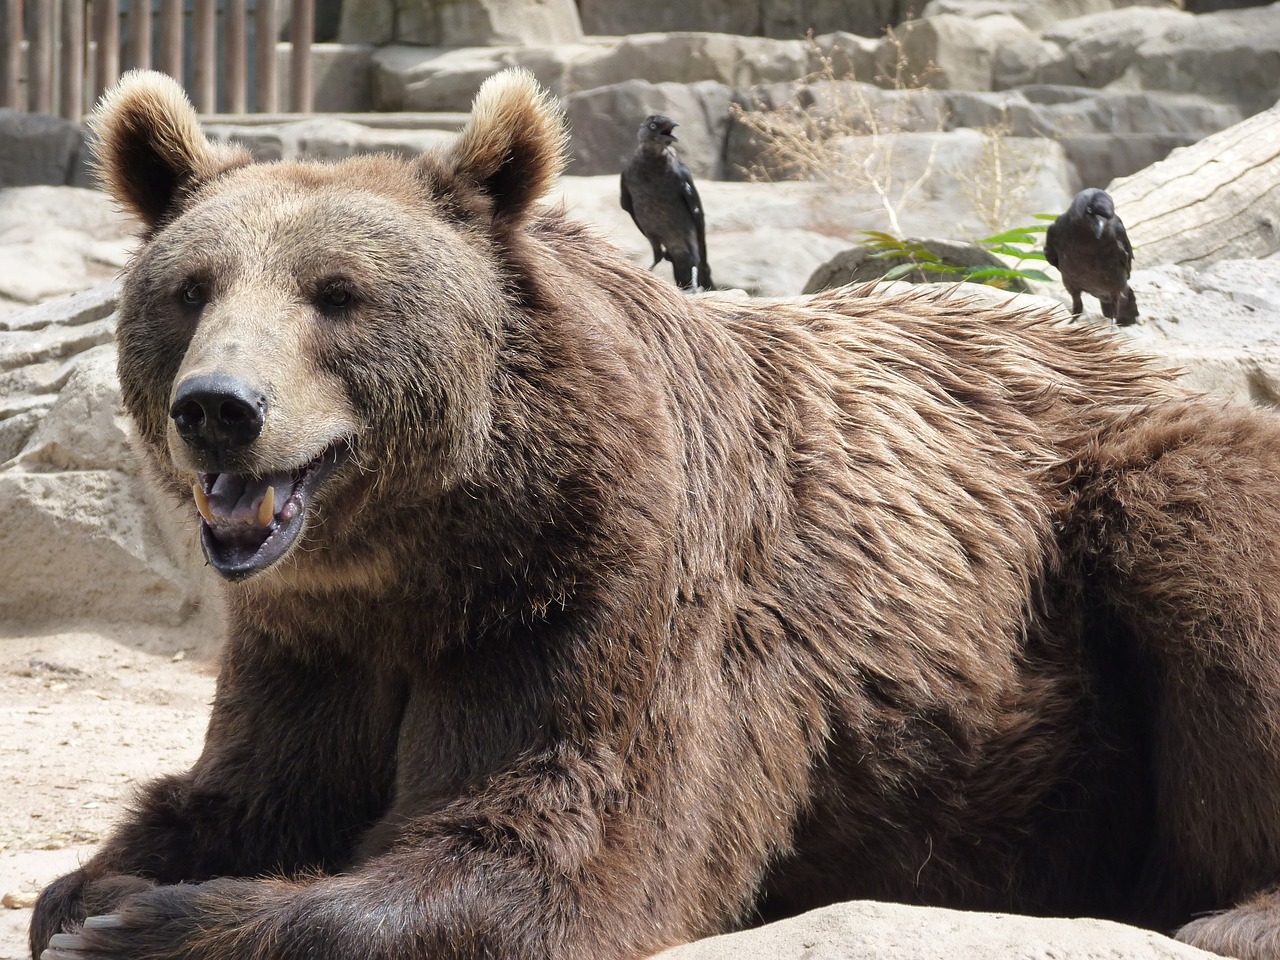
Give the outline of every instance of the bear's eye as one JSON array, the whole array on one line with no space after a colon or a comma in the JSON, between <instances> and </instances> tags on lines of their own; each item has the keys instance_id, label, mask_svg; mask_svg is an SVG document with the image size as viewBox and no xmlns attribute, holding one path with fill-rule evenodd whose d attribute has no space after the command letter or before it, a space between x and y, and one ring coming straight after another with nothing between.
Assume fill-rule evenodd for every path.
<instances>
[{"instance_id":1,"label":"bear's eye","mask_svg":"<svg viewBox=\"0 0 1280 960\"><path fill-rule=\"evenodd\" d=\"M180 289L179 294L182 301L185 305L193 307L201 306L207 303L209 298L209 286L207 282L200 280L192 279L185 282Z\"/></svg>"},{"instance_id":2,"label":"bear's eye","mask_svg":"<svg viewBox=\"0 0 1280 960\"><path fill-rule=\"evenodd\" d=\"M330 309L341 309L349 306L353 303L354 295L349 282L343 279L332 279L323 284L320 289L318 300L323 307Z\"/></svg>"}]
</instances>

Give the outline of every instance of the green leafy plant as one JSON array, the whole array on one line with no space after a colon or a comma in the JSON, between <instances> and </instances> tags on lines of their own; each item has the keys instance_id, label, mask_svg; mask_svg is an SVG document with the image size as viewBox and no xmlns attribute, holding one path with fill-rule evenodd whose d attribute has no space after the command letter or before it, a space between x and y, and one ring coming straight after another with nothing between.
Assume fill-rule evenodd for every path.
<instances>
[{"instance_id":1,"label":"green leafy plant","mask_svg":"<svg viewBox=\"0 0 1280 960\"><path fill-rule=\"evenodd\" d=\"M889 268L883 276L883 280L896 280L917 272L922 278L933 273L940 279L951 278L961 281L980 283L1005 289L1022 286L1025 280L1049 282L1050 278L1042 270L1022 266L1026 263L1046 260L1041 245L1042 235L1047 229L1047 224L1036 224L1011 229L974 241L991 253L1013 258L1014 266L976 265L963 266L946 262L918 240L903 239L889 233L877 231L862 231L874 259L904 261ZM1052 215L1037 215L1037 219L1053 219Z\"/></svg>"}]
</instances>

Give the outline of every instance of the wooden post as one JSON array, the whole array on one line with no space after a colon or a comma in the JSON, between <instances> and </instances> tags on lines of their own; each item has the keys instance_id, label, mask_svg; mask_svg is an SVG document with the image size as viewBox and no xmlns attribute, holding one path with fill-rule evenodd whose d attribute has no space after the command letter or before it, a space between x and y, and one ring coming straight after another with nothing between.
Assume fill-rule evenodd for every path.
<instances>
[{"instance_id":1,"label":"wooden post","mask_svg":"<svg viewBox=\"0 0 1280 960\"><path fill-rule=\"evenodd\" d=\"M246 0L226 0L224 11L224 54L225 70L224 83L226 110L231 113L245 113L247 109L246 13Z\"/></svg>"},{"instance_id":2,"label":"wooden post","mask_svg":"<svg viewBox=\"0 0 1280 960\"><path fill-rule=\"evenodd\" d=\"M80 121L84 107L85 23L85 12L83 0L63 0L61 7L61 47L59 60L60 82L60 115L68 120Z\"/></svg>"},{"instance_id":3,"label":"wooden post","mask_svg":"<svg viewBox=\"0 0 1280 960\"><path fill-rule=\"evenodd\" d=\"M95 66L94 100L119 79L119 49L120 45L119 28L119 0L93 0L94 22L94 32L97 42Z\"/></svg>"},{"instance_id":4,"label":"wooden post","mask_svg":"<svg viewBox=\"0 0 1280 960\"><path fill-rule=\"evenodd\" d=\"M36 14L33 32L28 41L28 82L30 97L30 109L36 112L52 114L55 108L54 95L54 37L56 22L55 0L36 0L35 5Z\"/></svg>"},{"instance_id":5,"label":"wooden post","mask_svg":"<svg viewBox=\"0 0 1280 960\"><path fill-rule=\"evenodd\" d=\"M206 114L217 112L217 88L216 0L194 0L193 15L193 99L198 112Z\"/></svg>"},{"instance_id":6,"label":"wooden post","mask_svg":"<svg viewBox=\"0 0 1280 960\"><path fill-rule=\"evenodd\" d=\"M23 0L2 0L0 7L0 106L18 110L25 110L27 106L22 95L23 27Z\"/></svg>"},{"instance_id":7,"label":"wooden post","mask_svg":"<svg viewBox=\"0 0 1280 960\"><path fill-rule=\"evenodd\" d=\"M299 113L311 113L313 101L313 84L311 46L314 33L314 0L292 0L290 70L290 110Z\"/></svg>"},{"instance_id":8,"label":"wooden post","mask_svg":"<svg viewBox=\"0 0 1280 960\"><path fill-rule=\"evenodd\" d=\"M159 52L158 63L159 69L185 85L183 70L183 55L184 11L183 0L160 0L159 31Z\"/></svg>"},{"instance_id":9,"label":"wooden post","mask_svg":"<svg viewBox=\"0 0 1280 960\"><path fill-rule=\"evenodd\" d=\"M273 113L278 112L278 87L276 39L279 31L277 0L257 0L255 15L255 64L256 74L255 107L258 112Z\"/></svg>"},{"instance_id":10,"label":"wooden post","mask_svg":"<svg viewBox=\"0 0 1280 960\"><path fill-rule=\"evenodd\" d=\"M131 0L129 15L129 30L128 63L132 68L149 69L152 63L152 8L151 0Z\"/></svg>"}]
</instances>

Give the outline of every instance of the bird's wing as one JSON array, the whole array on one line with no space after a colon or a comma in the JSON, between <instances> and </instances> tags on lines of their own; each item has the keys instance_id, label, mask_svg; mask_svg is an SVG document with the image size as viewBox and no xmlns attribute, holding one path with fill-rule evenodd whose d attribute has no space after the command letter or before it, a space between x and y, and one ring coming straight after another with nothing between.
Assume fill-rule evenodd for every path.
<instances>
[{"instance_id":1,"label":"bird's wing","mask_svg":"<svg viewBox=\"0 0 1280 960\"><path fill-rule=\"evenodd\" d=\"M698 193L689 170L684 163L680 162L676 168L680 179L682 196L696 227L699 260L704 265L707 261L705 231L705 221L703 207Z\"/></svg>"},{"instance_id":2,"label":"bird's wing","mask_svg":"<svg viewBox=\"0 0 1280 960\"><path fill-rule=\"evenodd\" d=\"M626 182L626 174L624 171L620 177L621 195L621 205L623 209L631 215L634 221L634 208L632 198Z\"/></svg>"},{"instance_id":3,"label":"bird's wing","mask_svg":"<svg viewBox=\"0 0 1280 960\"><path fill-rule=\"evenodd\" d=\"M1054 267L1058 267L1058 258L1054 239L1057 223L1056 221L1048 227L1045 238L1044 251L1045 257L1048 263Z\"/></svg>"},{"instance_id":4,"label":"bird's wing","mask_svg":"<svg viewBox=\"0 0 1280 960\"><path fill-rule=\"evenodd\" d=\"M1127 266L1131 268L1133 260L1132 247L1125 228L1122 222L1118 217L1113 217L1113 222L1118 243L1125 253Z\"/></svg>"}]
</instances>

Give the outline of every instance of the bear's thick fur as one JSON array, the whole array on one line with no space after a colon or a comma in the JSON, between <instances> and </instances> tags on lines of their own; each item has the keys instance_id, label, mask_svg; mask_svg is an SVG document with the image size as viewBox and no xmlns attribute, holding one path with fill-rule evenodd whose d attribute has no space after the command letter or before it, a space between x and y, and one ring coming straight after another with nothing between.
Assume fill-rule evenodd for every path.
<instances>
[{"instance_id":1,"label":"bear's thick fur","mask_svg":"<svg viewBox=\"0 0 1280 960\"><path fill-rule=\"evenodd\" d=\"M126 279L118 327L122 394L157 482L200 523L205 555L224 579L231 625L205 750L191 772L155 782L97 856L44 891L31 929L34 955L150 960L623 958L846 897L1111 918L1177 931L1185 938L1242 957L1275 956L1280 912L1268 887L1280 878L1280 425L1272 415L1200 401L1104 335L955 296L878 297L845 288L795 304L686 298L538 200L561 169L559 114L525 74L491 78L457 144L413 163L381 156L328 164L254 164L238 149L210 145L173 82L135 73L106 98L94 120L107 184L150 232Z\"/></svg>"}]
</instances>

